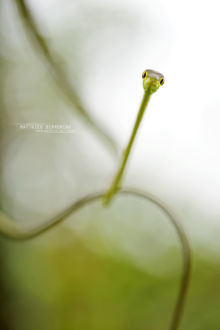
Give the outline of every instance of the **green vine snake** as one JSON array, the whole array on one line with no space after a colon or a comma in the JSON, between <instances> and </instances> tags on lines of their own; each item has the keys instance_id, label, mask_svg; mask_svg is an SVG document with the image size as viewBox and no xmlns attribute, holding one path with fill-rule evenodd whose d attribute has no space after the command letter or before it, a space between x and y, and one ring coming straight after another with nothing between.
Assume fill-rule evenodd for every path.
<instances>
[{"instance_id":1,"label":"green vine snake","mask_svg":"<svg viewBox=\"0 0 220 330\"><path fill-rule=\"evenodd\" d=\"M126 148L123 154L122 160L118 170L114 178L110 187L106 193L104 197L104 205L108 205L115 194L116 194L120 187L121 182L125 169L132 147L139 127L147 106L149 102L151 95L157 91L160 86L164 84L164 76L160 73L149 69L144 71L142 75L143 81L144 95L140 107L133 129L129 140Z\"/></svg>"},{"instance_id":2,"label":"green vine snake","mask_svg":"<svg viewBox=\"0 0 220 330\"><path fill-rule=\"evenodd\" d=\"M183 259L183 268L179 290L169 329L172 330L177 330L179 326L182 314L189 283L191 266L191 252L187 237L182 227L173 214L158 198L146 192L141 192L136 189L121 189L121 184L126 165L139 127L149 101L152 94L158 90L160 86L164 84L164 76L158 72L151 70L145 70L142 75L143 80L144 94L137 116L131 135L126 148L123 154L121 163L109 189L105 192L95 193L89 196L85 196L74 203L68 208L56 216L39 225L32 227L23 227L9 218L5 213L0 210L0 233L5 237L16 240L27 240L39 235L58 224L71 214L94 201L102 199L105 206L108 206L115 194L132 195L136 197L151 201L153 203L157 206L167 215L177 234L181 243Z\"/></svg>"},{"instance_id":3,"label":"green vine snake","mask_svg":"<svg viewBox=\"0 0 220 330\"><path fill-rule=\"evenodd\" d=\"M151 202L161 210L167 217L177 234L181 245L183 262L182 266L181 279L179 289L170 323L169 330L178 330L183 312L186 296L188 290L191 270L191 252L189 243L185 232L181 225L176 218L175 214L162 202L155 196L147 192L140 191L132 188L126 188L122 190L118 190L118 195L128 195ZM79 210L88 205L103 198L105 194L102 192L97 192L79 199L59 214L44 222L35 226L26 225L12 220L5 213L0 210L0 231L1 235L9 239L20 241L26 241L38 236L51 229Z\"/></svg>"}]
</instances>

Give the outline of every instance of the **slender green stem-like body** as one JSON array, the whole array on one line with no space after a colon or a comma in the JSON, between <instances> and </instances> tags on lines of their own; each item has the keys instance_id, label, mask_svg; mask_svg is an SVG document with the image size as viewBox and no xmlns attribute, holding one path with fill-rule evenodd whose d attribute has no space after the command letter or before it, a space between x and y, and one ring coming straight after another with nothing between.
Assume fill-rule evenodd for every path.
<instances>
[{"instance_id":1,"label":"slender green stem-like body","mask_svg":"<svg viewBox=\"0 0 220 330\"><path fill-rule=\"evenodd\" d=\"M120 187L120 185L129 156L136 136L139 127L144 114L146 108L150 99L151 93L149 87L149 89L145 91L139 110L129 141L123 155L122 161L118 171L117 172L110 187L106 193L104 197L104 205L108 205L110 202L115 193L117 192Z\"/></svg>"},{"instance_id":2,"label":"slender green stem-like body","mask_svg":"<svg viewBox=\"0 0 220 330\"><path fill-rule=\"evenodd\" d=\"M174 228L178 236L182 249L183 264L182 267L182 274L177 298L176 299L175 306L169 328L169 330L178 330L183 313L183 311L186 299L186 295L188 291L191 271L191 250L187 236L181 224L171 210L156 197L147 192L143 192L132 188L120 190L119 188L118 194L129 195L149 201L159 207L164 214L168 216L169 221ZM21 222L11 220L7 215L0 211L0 235L4 236L7 238L19 241L31 239L42 234L57 225L69 216L89 204L104 197L103 192L98 192L80 199L74 203L68 208L54 217L34 227L27 227L21 224Z\"/></svg>"}]
</instances>

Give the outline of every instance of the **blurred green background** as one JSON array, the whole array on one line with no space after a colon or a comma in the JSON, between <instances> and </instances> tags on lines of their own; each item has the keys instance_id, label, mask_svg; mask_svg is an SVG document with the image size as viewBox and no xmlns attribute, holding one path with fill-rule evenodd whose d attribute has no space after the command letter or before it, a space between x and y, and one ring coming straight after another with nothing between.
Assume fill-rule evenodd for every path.
<instances>
[{"instance_id":1,"label":"blurred green background","mask_svg":"<svg viewBox=\"0 0 220 330\"><path fill-rule=\"evenodd\" d=\"M187 233L193 250L193 269L189 293L180 330L220 330L220 293L219 196L220 184L219 123L219 50L216 45L220 26L216 17L219 7L218 1L184 1L115 1L27 1L42 33L66 74L71 84L90 113L118 143L119 150L126 144L142 95L141 72L148 67L162 71L168 80L151 102L147 119L141 128L124 183L149 190L167 202L176 213ZM178 288L181 271L180 247L174 231L165 217L155 206L135 198L118 196L109 210L104 210L100 202L96 202L71 216L62 224L30 242L15 242L0 238L0 330L133 330L157 330L168 329ZM43 58L26 33L14 1L2 0L0 6L0 93L1 119L0 206L14 221L28 223L42 223L84 195L107 187L119 161L80 119L76 111L56 85ZM74 128L71 134L53 134L18 128L19 123L67 124ZM211 84L204 84L204 67L209 67L213 75ZM190 86L186 97L186 86Z\"/></svg>"}]
</instances>

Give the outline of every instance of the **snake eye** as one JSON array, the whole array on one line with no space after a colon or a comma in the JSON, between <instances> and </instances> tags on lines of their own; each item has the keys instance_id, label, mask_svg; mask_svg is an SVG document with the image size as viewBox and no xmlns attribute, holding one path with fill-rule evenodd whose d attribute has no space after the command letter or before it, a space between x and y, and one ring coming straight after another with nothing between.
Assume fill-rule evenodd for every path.
<instances>
[{"instance_id":1,"label":"snake eye","mask_svg":"<svg viewBox=\"0 0 220 330\"><path fill-rule=\"evenodd\" d=\"M146 72L144 71L142 75L143 80L146 76Z\"/></svg>"},{"instance_id":2,"label":"snake eye","mask_svg":"<svg viewBox=\"0 0 220 330\"><path fill-rule=\"evenodd\" d=\"M159 82L160 82L160 85L163 85L164 83L164 78L161 78Z\"/></svg>"}]
</instances>

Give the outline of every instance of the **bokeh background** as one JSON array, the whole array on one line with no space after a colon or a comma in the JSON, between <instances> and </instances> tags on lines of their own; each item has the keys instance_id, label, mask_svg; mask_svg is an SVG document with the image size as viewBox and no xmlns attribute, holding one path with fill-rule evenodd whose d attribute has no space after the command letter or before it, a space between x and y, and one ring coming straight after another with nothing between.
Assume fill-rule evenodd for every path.
<instances>
[{"instance_id":1,"label":"bokeh background","mask_svg":"<svg viewBox=\"0 0 220 330\"><path fill-rule=\"evenodd\" d=\"M191 284L183 320L180 330L220 330L220 324L220 239L220 205L219 201L220 183L220 111L219 79L220 75L219 15L220 1L188 0L183 1L169 0L73 0L31 0L27 2L38 24L41 33L65 70L72 85L91 114L108 133L117 141L119 154L127 142L143 94L141 72L149 67L165 74L165 84L152 98L136 141L123 184L150 191L166 202L175 212L187 232L193 251L193 270ZM0 244L0 328L4 330L76 330L95 330L168 329L179 281L181 262L179 243L165 216L153 205L134 198L118 196L107 211L98 202L86 207L49 232L29 242L12 242L1 237ZM9 215L13 222L42 223L84 195L108 187L119 161L109 149L77 115L76 109L68 103L51 75L44 59L27 34L13 0L0 0L0 58L1 154L0 173L1 209ZM19 129L18 123L67 124L74 128L71 134L50 133Z\"/></svg>"}]
</instances>

